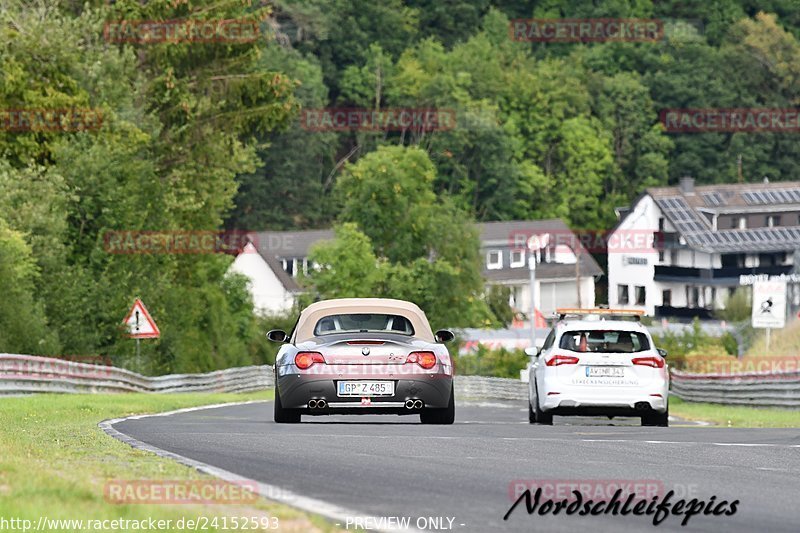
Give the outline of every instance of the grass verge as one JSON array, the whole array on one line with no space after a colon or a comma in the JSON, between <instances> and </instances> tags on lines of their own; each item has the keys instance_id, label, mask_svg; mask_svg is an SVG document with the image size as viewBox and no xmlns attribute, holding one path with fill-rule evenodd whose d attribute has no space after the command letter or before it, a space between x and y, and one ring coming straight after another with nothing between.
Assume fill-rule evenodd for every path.
<instances>
[{"instance_id":1,"label":"grass verge","mask_svg":"<svg viewBox=\"0 0 800 533\"><path fill-rule=\"evenodd\" d=\"M256 517L258 525L278 526L278 531L336 531L335 527L320 517L311 516L287 506L260 499L253 503L236 505L154 504L120 504L106 502L103 488L108 480L211 480L215 479L172 461L135 449L105 434L97 425L102 420L218 403L272 399L272 390L256 393L234 394L201 393L158 395L136 394L58 395L36 395L0 399L0 530L23 529L25 522L17 522L17 527L1 520L30 520L34 529L40 518L74 520L171 520L171 526L160 530L177 531L193 529L179 526L179 521L209 516L206 531L226 531L243 528L244 517ZM49 523L44 531L87 531L86 525ZM130 524L104 522L91 530L118 531L131 530ZM238 528L231 527L236 516L239 520ZM254 523L249 521L247 529L254 530Z\"/></svg>"},{"instance_id":2,"label":"grass verge","mask_svg":"<svg viewBox=\"0 0 800 533\"><path fill-rule=\"evenodd\" d=\"M731 406L697 402L686 402L672 395L669 401L670 414L689 420L695 420L706 421L723 427L756 428L800 427L800 411L796 410L771 408L760 408L744 406Z\"/></svg>"}]
</instances>

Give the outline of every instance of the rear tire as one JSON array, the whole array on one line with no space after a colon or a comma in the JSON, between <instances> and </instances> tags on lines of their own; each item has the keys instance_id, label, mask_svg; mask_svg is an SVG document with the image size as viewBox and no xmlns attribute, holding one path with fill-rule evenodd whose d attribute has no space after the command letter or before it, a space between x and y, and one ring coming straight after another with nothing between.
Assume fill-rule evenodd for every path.
<instances>
[{"instance_id":1,"label":"rear tire","mask_svg":"<svg viewBox=\"0 0 800 533\"><path fill-rule=\"evenodd\" d=\"M534 407L534 411L532 414L534 418L534 423L542 425L553 425L553 415L542 411L539 405L538 401L539 397L537 387L537 396L536 401Z\"/></svg>"},{"instance_id":2,"label":"rear tire","mask_svg":"<svg viewBox=\"0 0 800 533\"><path fill-rule=\"evenodd\" d=\"M277 386L275 390L274 413L274 423L297 423L301 422L301 414L299 410L283 408L278 389Z\"/></svg>"},{"instance_id":3,"label":"rear tire","mask_svg":"<svg viewBox=\"0 0 800 533\"><path fill-rule=\"evenodd\" d=\"M528 418L529 424L534 424L536 423L536 419L535 414L532 408L530 402L530 398L528 401Z\"/></svg>"},{"instance_id":4,"label":"rear tire","mask_svg":"<svg viewBox=\"0 0 800 533\"><path fill-rule=\"evenodd\" d=\"M420 422L423 424L427 424L450 425L454 423L455 415L455 406L453 389L451 386L451 391L447 408L440 409L424 409L420 414Z\"/></svg>"},{"instance_id":5,"label":"rear tire","mask_svg":"<svg viewBox=\"0 0 800 533\"><path fill-rule=\"evenodd\" d=\"M642 426L646 426L669 427L669 420L668 422L669 414L668 409L664 413L654 412L646 414L642 416Z\"/></svg>"}]
</instances>

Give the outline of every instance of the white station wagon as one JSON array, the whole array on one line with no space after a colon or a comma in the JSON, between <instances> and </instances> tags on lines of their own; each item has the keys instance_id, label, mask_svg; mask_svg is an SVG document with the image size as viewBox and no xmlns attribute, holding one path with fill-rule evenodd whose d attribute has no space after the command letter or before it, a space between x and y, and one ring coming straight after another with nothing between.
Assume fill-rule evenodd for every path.
<instances>
[{"instance_id":1,"label":"white station wagon","mask_svg":"<svg viewBox=\"0 0 800 533\"><path fill-rule=\"evenodd\" d=\"M668 426L668 403L669 373L665 360L666 352L656 348L650 334L640 321L641 312L603 309L558 309L558 318L540 350L528 348L527 353L533 357L529 370L529 423L552 424L553 415L602 416L640 416L643 426Z\"/></svg>"}]
</instances>

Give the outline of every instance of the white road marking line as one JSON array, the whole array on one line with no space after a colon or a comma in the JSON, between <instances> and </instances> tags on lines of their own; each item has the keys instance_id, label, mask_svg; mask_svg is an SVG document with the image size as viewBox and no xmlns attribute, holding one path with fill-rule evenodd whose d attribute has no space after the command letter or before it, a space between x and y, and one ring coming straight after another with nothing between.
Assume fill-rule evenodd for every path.
<instances>
[{"instance_id":1,"label":"white road marking line","mask_svg":"<svg viewBox=\"0 0 800 533\"><path fill-rule=\"evenodd\" d=\"M578 439L580 440L568 439L538 438L532 437L501 437L500 440L523 441L528 440L532 441L555 442L573 443L577 442L598 443L633 443L687 445L705 445L728 446L753 447L795 448L800 448L800 445L777 444L763 443L728 443L708 442L686 441L671 441L649 440L621 439Z\"/></svg>"},{"instance_id":2,"label":"white road marking line","mask_svg":"<svg viewBox=\"0 0 800 533\"><path fill-rule=\"evenodd\" d=\"M149 451L159 456L171 459L205 473L232 483L255 483L259 493L263 497L314 514L323 516L334 521L338 520L346 522L348 517L372 518L378 524L378 518L361 512L346 508L314 498L303 496L277 486L260 482L160 448L135 439L117 430L113 426L118 423L128 420L135 420L152 417L161 417L181 413L232 406L266 402L269 400L259 400L255 401L238 402L180 409L168 412L146 415L139 415L102 421L97 425L107 434L138 449ZM414 528L386 528L374 530L389 532L399 531L415 533L423 533L419 530Z\"/></svg>"},{"instance_id":3,"label":"white road marking line","mask_svg":"<svg viewBox=\"0 0 800 533\"><path fill-rule=\"evenodd\" d=\"M721 446L728 446L751 447L777 447L796 448L800 448L800 445L783 445L779 444L759 443L721 443L715 442L710 444Z\"/></svg>"}]
</instances>

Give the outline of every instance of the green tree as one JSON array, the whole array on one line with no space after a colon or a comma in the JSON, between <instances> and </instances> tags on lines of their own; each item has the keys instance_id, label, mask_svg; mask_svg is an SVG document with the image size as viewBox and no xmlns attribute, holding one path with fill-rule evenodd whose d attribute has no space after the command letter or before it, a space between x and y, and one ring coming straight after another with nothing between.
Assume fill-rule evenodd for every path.
<instances>
[{"instance_id":1,"label":"green tree","mask_svg":"<svg viewBox=\"0 0 800 533\"><path fill-rule=\"evenodd\" d=\"M4 220L0 217L0 293L4 294L0 302L0 351L25 354L55 354L58 349L57 335L48 328L43 306L34 292L38 278L37 267L30 248L21 234L10 229Z\"/></svg>"},{"instance_id":2,"label":"green tree","mask_svg":"<svg viewBox=\"0 0 800 533\"><path fill-rule=\"evenodd\" d=\"M344 174L335 186L342 203L339 221L346 224L339 228L336 241L315 247L310 257L318 267L308 274L308 284L323 297L360 296L373 295L413 300L424 309L435 326L466 326L491 321L491 315L482 298L483 282L480 273L477 232L469 219L446 198L437 198L432 189L435 178L435 168L423 150L417 148L381 147L345 169Z\"/></svg>"}]
</instances>

